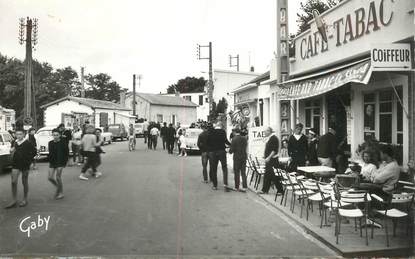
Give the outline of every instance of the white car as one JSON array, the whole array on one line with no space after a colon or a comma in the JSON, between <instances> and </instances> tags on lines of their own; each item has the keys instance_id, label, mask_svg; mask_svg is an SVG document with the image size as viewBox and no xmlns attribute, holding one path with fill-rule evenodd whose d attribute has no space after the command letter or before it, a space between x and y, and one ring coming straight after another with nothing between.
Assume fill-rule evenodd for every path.
<instances>
[{"instance_id":1,"label":"white car","mask_svg":"<svg viewBox=\"0 0 415 259\"><path fill-rule=\"evenodd\" d=\"M53 140L52 134L52 130L56 128L57 127L48 126L50 127L45 127L41 128L36 132L35 137L37 144L38 153L43 156L49 154L48 147L48 143L52 140Z\"/></svg>"},{"instance_id":2,"label":"white car","mask_svg":"<svg viewBox=\"0 0 415 259\"><path fill-rule=\"evenodd\" d=\"M185 130L185 135L184 133L185 138L186 148L187 151L199 151L199 149L197 145L198 138L199 136L203 131L202 129L194 128L189 128Z\"/></svg>"},{"instance_id":3,"label":"white car","mask_svg":"<svg viewBox=\"0 0 415 259\"><path fill-rule=\"evenodd\" d=\"M10 151L11 147L11 143L13 140L12 136L7 132L3 131L0 131L0 173L2 173L3 169L10 166L11 164L11 156Z\"/></svg>"}]
</instances>

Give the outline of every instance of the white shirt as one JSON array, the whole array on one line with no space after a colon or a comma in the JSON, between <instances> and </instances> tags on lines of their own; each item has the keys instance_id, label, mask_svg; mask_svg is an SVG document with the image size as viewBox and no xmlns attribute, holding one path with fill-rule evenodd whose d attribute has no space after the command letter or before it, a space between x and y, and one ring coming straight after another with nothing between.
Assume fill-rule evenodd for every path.
<instances>
[{"instance_id":1,"label":"white shirt","mask_svg":"<svg viewBox=\"0 0 415 259\"><path fill-rule=\"evenodd\" d=\"M371 181L372 183L376 174L377 169L375 165L371 163L363 163L361 164L360 164L362 168L361 169L361 174L365 179Z\"/></svg>"},{"instance_id":2,"label":"white shirt","mask_svg":"<svg viewBox=\"0 0 415 259\"><path fill-rule=\"evenodd\" d=\"M159 135L159 131L158 128L155 127L151 129L150 134L154 136L155 136Z\"/></svg>"}]
</instances>

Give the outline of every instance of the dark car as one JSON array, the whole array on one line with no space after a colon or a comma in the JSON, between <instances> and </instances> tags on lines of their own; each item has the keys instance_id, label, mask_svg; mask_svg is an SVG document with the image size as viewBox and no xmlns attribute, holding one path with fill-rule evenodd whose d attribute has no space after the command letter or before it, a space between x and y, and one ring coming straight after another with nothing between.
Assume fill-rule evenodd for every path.
<instances>
[{"instance_id":1,"label":"dark car","mask_svg":"<svg viewBox=\"0 0 415 259\"><path fill-rule=\"evenodd\" d=\"M112 133L112 140L118 139L123 140L123 139L127 139L128 135L126 128L124 125L125 124L112 124L108 126L108 132Z\"/></svg>"}]
</instances>

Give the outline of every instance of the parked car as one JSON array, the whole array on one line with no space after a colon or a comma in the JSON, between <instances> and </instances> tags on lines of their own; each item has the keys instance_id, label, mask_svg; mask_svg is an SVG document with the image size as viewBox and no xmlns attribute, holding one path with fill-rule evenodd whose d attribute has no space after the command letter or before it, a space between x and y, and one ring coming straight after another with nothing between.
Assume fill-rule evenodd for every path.
<instances>
[{"instance_id":1,"label":"parked car","mask_svg":"<svg viewBox=\"0 0 415 259\"><path fill-rule=\"evenodd\" d=\"M135 136L138 137L144 137L144 123L136 123L134 126L135 132Z\"/></svg>"},{"instance_id":2,"label":"parked car","mask_svg":"<svg viewBox=\"0 0 415 259\"><path fill-rule=\"evenodd\" d=\"M121 139L119 140L127 139L128 135L126 128L124 124L112 124L108 126L108 132L112 133L112 139L113 141L116 139Z\"/></svg>"},{"instance_id":3,"label":"parked car","mask_svg":"<svg viewBox=\"0 0 415 259\"><path fill-rule=\"evenodd\" d=\"M112 142L113 137L111 132L102 132L101 136L103 139L103 145L107 144L111 144Z\"/></svg>"},{"instance_id":4,"label":"parked car","mask_svg":"<svg viewBox=\"0 0 415 259\"><path fill-rule=\"evenodd\" d=\"M185 135L184 133L185 138L186 148L187 151L199 151L199 149L197 145L197 141L199 136L203 131L202 129L194 128L189 128L185 130Z\"/></svg>"},{"instance_id":5,"label":"parked car","mask_svg":"<svg viewBox=\"0 0 415 259\"><path fill-rule=\"evenodd\" d=\"M52 134L52 130L57 127L47 126L49 127L44 127L39 129L36 133L35 136L37 144L38 154L41 156L47 156L49 153L48 147L48 143L52 140L53 140Z\"/></svg>"},{"instance_id":6,"label":"parked car","mask_svg":"<svg viewBox=\"0 0 415 259\"><path fill-rule=\"evenodd\" d=\"M11 144L13 140L12 136L7 132L3 131L0 131L0 173L2 173L4 169L5 169L11 166L11 155L10 151L11 147Z\"/></svg>"}]
</instances>

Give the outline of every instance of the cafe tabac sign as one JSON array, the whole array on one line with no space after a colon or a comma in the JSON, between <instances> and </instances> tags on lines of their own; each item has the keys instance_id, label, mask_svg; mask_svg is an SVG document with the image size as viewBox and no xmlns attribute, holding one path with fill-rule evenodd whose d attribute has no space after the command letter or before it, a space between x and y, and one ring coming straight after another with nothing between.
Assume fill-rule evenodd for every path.
<instances>
[{"instance_id":1,"label":"cafe tabac sign","mask_svg":"<svg viewBox=\"0 0 415 259\"><path fill-rule=\"evenodd\" d=\"M340 63L370 54L371 47L375 44L384 44L396 42L413 37L414 16L413 11L415 7L415 1L411 0L344 0L335 7L327 11L320 16L325 26L325 39L323 39L314 20L309 23L311 27L308 31L304 32L295 38L295 60L291 62L291 66L290 75L296 75L311 72L323 67Z\"/></svg>"}]
</instances>

